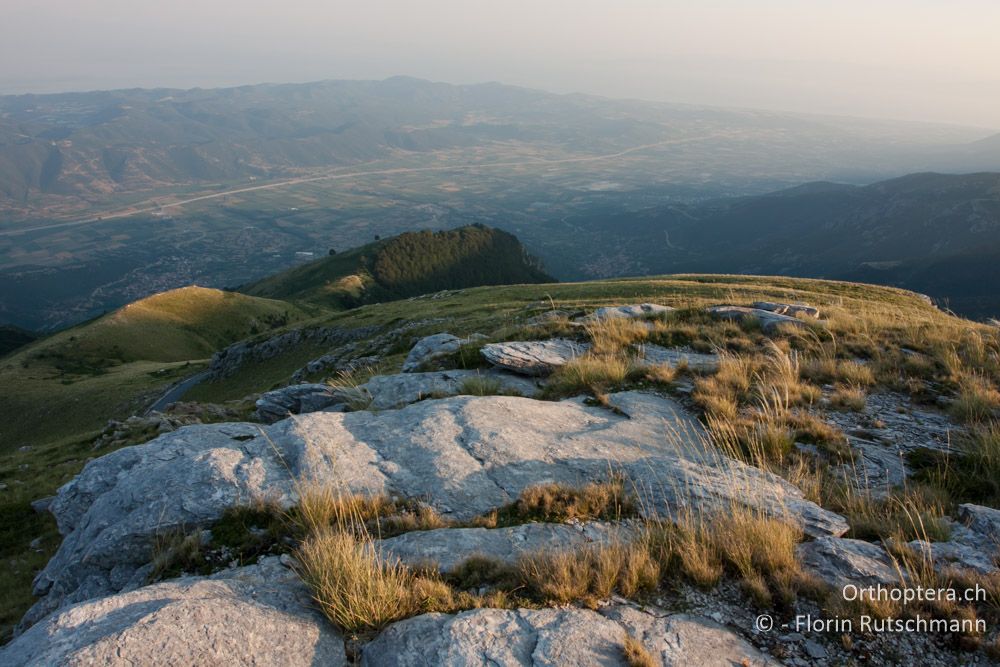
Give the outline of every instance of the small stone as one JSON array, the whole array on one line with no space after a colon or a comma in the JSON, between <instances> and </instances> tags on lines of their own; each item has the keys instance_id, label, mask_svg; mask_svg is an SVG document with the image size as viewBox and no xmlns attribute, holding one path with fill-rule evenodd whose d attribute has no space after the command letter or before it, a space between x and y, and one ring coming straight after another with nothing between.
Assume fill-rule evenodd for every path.
<instances>
[{"instance_id":1,"label":"small stone","mask_svg":"<svg viewBox=\"0 0 1000 667\"><path fill-rule=\"evenodd\" d=\"M827 655L827 650L822 645L815 641L808 638L803 644L804 651L812 658L817 659L825 658Z\"/></svg>"}]
</instances>

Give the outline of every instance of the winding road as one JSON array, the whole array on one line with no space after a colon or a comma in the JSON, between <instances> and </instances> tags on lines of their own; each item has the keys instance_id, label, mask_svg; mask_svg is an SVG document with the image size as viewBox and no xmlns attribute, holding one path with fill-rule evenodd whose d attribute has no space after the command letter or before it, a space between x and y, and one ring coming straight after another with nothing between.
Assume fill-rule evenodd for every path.
<instances>
[{"instance_id":1,"label":"winding road","mask_svg":"<svg viewBox=\"0 0 1000 667\"><path fill-rule=\"evenodd\" d=\"M166 392L146 409L145 414L148 415L155 411L162 411L170 404L179 401L187 391L204 380L209 376L210 372L206 370L184 379L168 388Z\"/></svg>"}]
</instances>

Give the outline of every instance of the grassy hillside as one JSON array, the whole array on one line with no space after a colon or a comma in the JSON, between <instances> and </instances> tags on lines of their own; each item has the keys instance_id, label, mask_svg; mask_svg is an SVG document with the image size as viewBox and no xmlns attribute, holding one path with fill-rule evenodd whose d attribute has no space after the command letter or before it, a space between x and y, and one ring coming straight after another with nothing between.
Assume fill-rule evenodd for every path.
<instances>
[{"instance_id":1,"label":"grassy hillside","mask_svg":"<svg viewBox=\"0 0 1000 667\"><path fill-rule=\"evenodd\" d=\"M307 315L303 310L287 303L190 286L144 299L97 319L59 333L18 350L0 363L0 451L75 438L102 427L108 419L128 416L177 379L191 373L217 349L238 340L303 320Z\"/></svg>"},{"instance_id":2,"label":"grassy hillside","mask_svg":"<svg viewBox=\"0 0 1000 667\"><path fill-rule=\"evenodd\" d=\"M154 322L168 322L174 349L200 355L209 340L226 340L234 312L245 315L249 305L260 306L258 313L284 312L289 306L268 301L194 291L152 300L33 345L4 360L0 425L19 434L0 451L0 508L1 556L10 567L0 610L0 632L10 627L31 603L30 580L60 543L53 520L30 509L30 501L48 495L74 475L92 453L86 430L101 425L95 415L123 414L128 406L139 407L136 396L157 391L177 377L189 374L198 367L183 361L164 362L132 361L86 377L59 372L49 363L33 359L31 355L52 346L57 348L73 336L97 348L131 350L133 354L150 354L125 343L130 331L155 330ZM389 329L414 321L444 317L446 321L414 329L382 360L386 372L399 367L413 338L445 330L457 334L481 332L495 338L526 335L521 326L527 318L554 308L573 311L601 306L649 301L688 309L721 302L745 303L760 299L809 302L834 315L831 340L807 333L794 339L795 346L836 345L849 358L875 348L881 354L899 354L899 347L930 353L942 341L960 348L964 340L995 341L995 330L942 313L913 293L886 287L806 279L711 275L678 275L636 279L616 279L581 283L531 284L463 289L438 298L419 298L370 305L291 323L287 326L383 327ZM217 402L267 389L285 380L308 360L327 351L306 343L262 364L249 364L223 382L201 385L186 398ZM762 332L703 320L695 310L683 310L670 330L673 343L718 336L713 342L733 350L756 350ZM199 297L215 299L217 304L243 305L226 317L212 310L201 315L204 330L194 339L183 315L188 309L171 307L180 302L202 303ZM906 362L894 358L887 368L904 368ZM13 445L32 444L32 449L23 452ZM36 550L27 545L36 538L42 541ZM933 367L920 372L940 374L942 369Z\"/></svg>"},{"instance_id":3,"label":"grassy hillside","mask_svg":"<svg viewBox=\"0 0 1000 667\"><path fill-rule=\"evenodd\" d=\"M860 314L864 322L870 320L882 327L896 318L901 325L976 326L972 323L945 314L914 293L899 289L854 283L780 277L705 275L679 275L644 278L622 278L584 282L471 288L436 299L419 299L382 303L333 314L326 318L315 320L317 324L350 328L375 325L390 328L406 322L446 318L446 325L439 322L410 331L410 339L444 330L457 335L508 329L516 331L516 323L530 314L541 313L554 307L570 311L622 303L652 302L684 308L728 302L748 302L756 300L801 301L823 306L834 305ZM309 359L320 356L323 351L293 348L261 364L248 364L223 381L200 384L187 396L196 400L219 401L235 399L282 384ZM409 348L401 344L394 354L383 360L383 368L388 372L400 366Z\"/></svg>"},{"instance_id":4,"label":"grassy hillside","mask_svg":"<svg viewBox=\"0 0 1000 667\"><path fill-rule=\"evenodd\" d=\"M241 291L256 296L308 302L341 308L408 297L443 290L485 285L553 282L513 235L488 227L473 225L452 230L411 232L302 265L243 287Z\"/></svg>"}]
</instances>

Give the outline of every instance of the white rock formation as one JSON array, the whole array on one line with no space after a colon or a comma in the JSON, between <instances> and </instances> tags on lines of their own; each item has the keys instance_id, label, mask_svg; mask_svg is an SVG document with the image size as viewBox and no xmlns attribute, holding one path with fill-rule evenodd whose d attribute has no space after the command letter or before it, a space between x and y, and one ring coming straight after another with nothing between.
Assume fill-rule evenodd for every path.
<instances>
[{"instance_id":1,"label":"white rock formation","mask_svg":"<svg viewBox=\"0 0 1000 667\"><path fill-rule=\"evenodd\" d=\"M308 592L297 576L272 557L257 565L228 570L206 578L183 578L69 606L41 621L0 650L0 663L8 667L63 665L127 665L137 667L168 665L268 665L335 666L347 664L342 638L325 618L315 611Z\"/></svg>"},{"instance_id":2,"label":"white rock formation","mask_svg":"<svg viewBox=\"0 0 1000 667\"><path fill-rule=\"evenodd\" d=\"M481 350L482 355L492 364L502 369L521 374L532 376L540 376L547 375L570 360L580 356L589 349L589 345L565 339L552 339L541 341L524 341L486 344Z\"/></svg>"}]
</instances>

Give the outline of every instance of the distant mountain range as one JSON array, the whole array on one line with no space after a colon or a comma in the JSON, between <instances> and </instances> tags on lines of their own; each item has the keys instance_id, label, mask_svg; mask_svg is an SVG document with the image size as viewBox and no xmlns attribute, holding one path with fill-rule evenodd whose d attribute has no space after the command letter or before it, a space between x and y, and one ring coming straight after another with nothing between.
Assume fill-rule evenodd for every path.
<instances>
[{"instance_id":1,"label":"distant mountain range","mask_svg":"<svg viewBox=\"0 0 1000 667\"><path fill-rule=\"evenodd\" d=\"M692 206L668 206L610 217L590 217L566 221L580 233L577 253L567 254L561 246L559 260L543 252L551 269L561 277L588 277L615 272L613 258L628 257L631 263L621 274L713 271L711 272L837 278L901 286L929 294L957 312L978 317L998 315L1000 305L1000 173L957 175L920 173L861 187L827 182L812 183L767 195L720 200Z\"/></svg>"},{"instance_id":2,"label":"distant mountain range","mask_svg":"<svg viewBox=\"0 0 1000 667\"><path fill-rule=\"evenodd\" d=\"M312 169L336 167L448 149L490 149L495 144L529 144L578 154L610 152L668 140L698 140L694 148L682 145L660 159L674 181L698 182L710 174L714 181L796 180L852 176L864 180L921 166L965 170L1000 167L1000 138L982 140L984 131L940 125L852 119L615 100L583 95L561 95L497 84L455 86L397 76L383 81L329 81L300 84L267 84L208 90L142 89L42 95L0 96L0 212L29 217L134 201L137 196L219 188L219 184L295 177Z\"/></svg>"}]
</instances>

